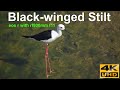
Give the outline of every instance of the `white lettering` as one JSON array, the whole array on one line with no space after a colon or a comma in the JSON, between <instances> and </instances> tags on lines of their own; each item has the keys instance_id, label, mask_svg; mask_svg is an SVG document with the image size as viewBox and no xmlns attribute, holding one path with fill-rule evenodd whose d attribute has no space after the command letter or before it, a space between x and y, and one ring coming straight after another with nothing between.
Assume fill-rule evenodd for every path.
<instances>
[{"instance_id":1,"label":"white lettering","mask_svg":"<svg viewBox=\"0 0 120 90\"><path fill-rule=\"evenodd\" d=\"M9 12L8 15L8 21L15 21L16 20L15 13L13 12Z\"/></svg>"}]
</instances>

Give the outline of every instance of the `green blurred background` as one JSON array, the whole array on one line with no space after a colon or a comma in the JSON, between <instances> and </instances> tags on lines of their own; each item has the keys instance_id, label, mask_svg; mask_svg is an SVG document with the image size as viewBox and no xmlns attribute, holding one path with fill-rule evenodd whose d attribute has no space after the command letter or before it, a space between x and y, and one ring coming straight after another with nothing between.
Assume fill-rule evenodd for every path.
<instances>
[{"instance_id":1,"label":"green blurred background","mask_svg":"<svg viewBox=\"0 0 120 90\"><path fill-rule=\"evenodd\" d=\"M118 11L108 11L111 15L111 22L96 22L98 21L92 22L88 21L80 22L72 22L69 24L65 24L66 28L71 34L69 34L63 31L63 36L58 39L50 44L49 47L49 53L52 66L52 67L55 71L56 72L49 77L51 79L99 79L99 65L103 63L113 63L120 64L120 12ZM9 28L7 25L11 23L7 21L7 11L0 11L0 79L45 79L45 65L44 60L45 48L44 43L43 43L29 39L25 39L20 36L25 35L31 35L44 31L48 29L55 29L53 28ZM83 11L57 11L57 13L66 14L79 14ZM52 11L37 11L40 15L45 14L50 14L54 12ZM57 27L57 24L61 23L64 24L63 22L49 22L41 21L35 23L54 23ZM32 13L34 12L30 11L20 11L20 12L25 14ZM90 12L91 11L85 11L86 14ZM13 22L16 23L25 23L23 22ZM28 23L30 22L25 22Z\"/></svg>"}]
</instances>

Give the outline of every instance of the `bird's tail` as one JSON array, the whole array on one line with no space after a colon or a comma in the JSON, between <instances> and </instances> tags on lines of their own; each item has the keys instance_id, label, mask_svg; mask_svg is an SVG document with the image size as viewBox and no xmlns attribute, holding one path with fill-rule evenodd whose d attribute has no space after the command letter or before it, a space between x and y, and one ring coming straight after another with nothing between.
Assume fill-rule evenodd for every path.
<instances>
[{"instance_id":1,"label":"bird's tail","mask_svg":"<svg viewBox=\"0 0 120 90\"><path fill-rule=\"evenodd\" d=\"M31 36L21 36L27 38L31 38Z\"/></svg>"}]
</instances>

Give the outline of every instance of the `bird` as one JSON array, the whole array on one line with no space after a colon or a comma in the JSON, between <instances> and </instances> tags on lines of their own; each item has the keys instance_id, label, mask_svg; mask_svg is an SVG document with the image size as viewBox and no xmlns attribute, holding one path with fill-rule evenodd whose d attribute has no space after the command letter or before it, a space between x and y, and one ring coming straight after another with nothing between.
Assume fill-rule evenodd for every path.
<instances>
[{"instance_id":1,"label":"bird","mask_svg":"<svg viewBox=\"0 0 120 90\"><path fill-rule=\"evenodd\" d=\"M32 35L28 36L23 35L25 36L22 37L26 38L30 38L34 39L38 41L40 41L44 43L45 43L46 50L45 51L45 58L46 72L46 78L48 78L53 71L51 68L49 57L48 51L48 47L49 43L53 42L54 41L58 38L62 36L62 31L65 30L65 25L61 24L58 24L56 28L56 30L46 30L37 34Z\"/></svg>"}]
</instances>

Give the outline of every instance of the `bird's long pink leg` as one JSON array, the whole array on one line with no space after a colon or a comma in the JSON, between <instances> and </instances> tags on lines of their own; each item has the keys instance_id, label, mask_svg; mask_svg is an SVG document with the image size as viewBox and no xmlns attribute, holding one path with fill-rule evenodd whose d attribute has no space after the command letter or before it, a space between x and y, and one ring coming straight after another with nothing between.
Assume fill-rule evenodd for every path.
<instances>
[{"instance_id":1,"label":"bird's long pink leg","mask_svg":"<svg viewBox=\"0 0 120 90\"><path fill-rule=\"evenodd\" d=\"M48 74L48 44L46 44L46 47L45 58L46 70L46 77L47 79L49 75Z\"/></svg>"},{"instance_id":2,"label":"bird's long pink leg","mask_svg":"<svg viewBox=\"0 0 120 90\"><path fill-rule=\"evenodd\" d=\"M48 68L49 66L48 70L49 68L49 73L52 73L53 72L51 68L50 60L49 59L49 54L47 59L48 63Z\"/></svg>"},{"instance_id":3,"label":"bird's long pink leg","mask_svg":"<svg viewBox=\"0 0 120 90\"><path fill-rule=\"evenodd\" d=\"M49 58L49 54L48 49L49 51L48 44L46 44L46 48L45 57L46 69L46 78L50 77L48 76L50 75L48 74L53 72L51 68L51 66Z\"/></svg>"},{"instance_id":4,"label":"bird's long pink leg","mask_svg":"<svg viewBox=\"0 0 120 90\"><path fill-rule=\"evenodd\" d=\"M49 70L46 70L50 73L54 72L52 71L50 62L49 57L49 50L48 45L47 43L47 48L46 52L47 60L46 58L47 62L47 69Z\"/></svg>"}]
</instances>

